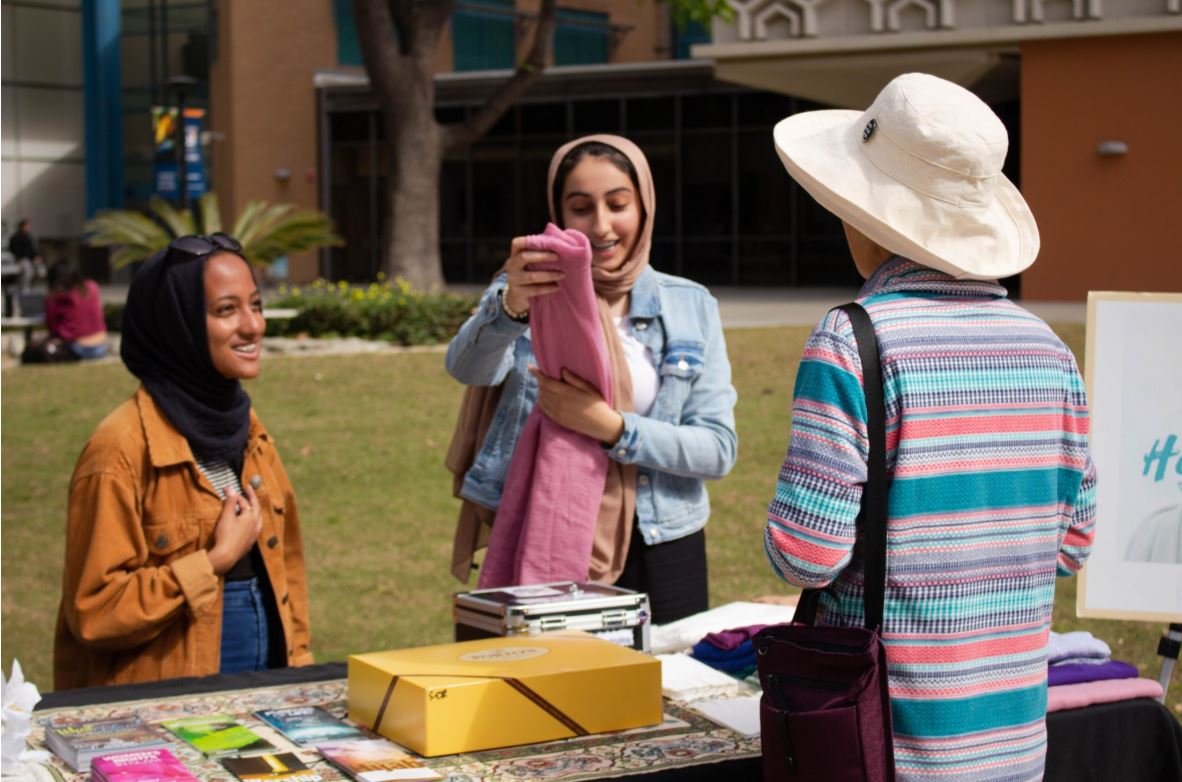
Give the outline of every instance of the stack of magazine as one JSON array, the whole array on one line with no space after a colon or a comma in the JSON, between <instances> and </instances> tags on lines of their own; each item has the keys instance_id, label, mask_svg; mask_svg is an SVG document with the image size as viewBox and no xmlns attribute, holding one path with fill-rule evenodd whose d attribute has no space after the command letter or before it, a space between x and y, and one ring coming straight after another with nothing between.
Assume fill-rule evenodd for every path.
<instances>
[{"instance_id":1,"label":"stack of magazine","mask_svg":"<svg viewBox=\"0 0 1182 782\"><path fill-rule=\"evenodd\" d=\"M181 762L167 749L148 749L104 755L94 759L91 769L92 782L198 782L195 778Z\"/></svg>"},{"instance_id":2,"label":"stack of magazine","mask_svg":"<svg viewBox=\"0 0 1182 782\"><path fill-rule=\"evenodd\" d=\"M358 782L425 782L443 779L442 775L424 766L416 759L391 742L384 739L359 739L318 745L318 751L328 760Z\"/></svg>"},{"instance_id":3,"label":"stack of magazine","mask_svg":"<svg viewBox=\"0 0 1182 782\"><path fill-rule=\"evenodd\" d=\"M73 771L82 772L89 770L93 759L102 755L131 750L141 750L166 747L168 742L164 737L137 718L124 718L48 726L45 732L45 742L48 748L60 757Z\"/></svg>"},{"instance_id":4,"label":"stack of magazine","mask_svg":"<svg viewBox=\"0 0 1182 782\"><path fill-rule=\"evenodd\" d=\"M207 757L218 758L231 755L273 752L278 749L269 741L255 733L228 714L215 714L203 716L178 718L161 723L165 728Z\"/></svg>"},{"instance_id":5,"label":"stack of magazine","mask_svg":"<svg viewBox=\"0 0 1182 782\"><path fill-rule=\"evenodd\" d=\"M258 711L254 715L300 748L298 752L285 751L232 716L224 713L176 718L159 724L206 758L216 759L242 782L323 782L325 768L311 750L358 782L427 782L444 778L401 747L344 722L317 705ZM169 736L134 718L52 725L46 728L46 744L76 771L91 770L93 782L197 782L178 757L168 750Z\"/></svg>"}]
</instances>

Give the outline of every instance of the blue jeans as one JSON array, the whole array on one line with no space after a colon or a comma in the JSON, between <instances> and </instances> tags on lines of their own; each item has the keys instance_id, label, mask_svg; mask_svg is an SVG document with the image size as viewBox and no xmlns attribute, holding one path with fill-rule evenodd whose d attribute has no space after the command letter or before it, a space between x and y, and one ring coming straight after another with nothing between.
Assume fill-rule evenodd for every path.
<instances>
[{"instance_id":1,"label":"blue jeans","mask_svg":"<svg viewBox=\"0 0 1182 782\"><path fill-rule=\"evenodd\" d=\"M76 342L69 342L69 349L80 359L84 360L102 358L108 353L108 346L104 343L91 346L87 346L81 345Z\"/></svg>"},{"instance_id":2,"label":"blue jeans","mask_svg":"<svg viewBox=\"0 0 1182 782\"><path fill-rule=\"evenodd\" d=\"M261 670L268 668L270 635L264 594L257 577L246 580L226 582L224 587L220 669L221 674Z\"/></svg>"}]
</instances>

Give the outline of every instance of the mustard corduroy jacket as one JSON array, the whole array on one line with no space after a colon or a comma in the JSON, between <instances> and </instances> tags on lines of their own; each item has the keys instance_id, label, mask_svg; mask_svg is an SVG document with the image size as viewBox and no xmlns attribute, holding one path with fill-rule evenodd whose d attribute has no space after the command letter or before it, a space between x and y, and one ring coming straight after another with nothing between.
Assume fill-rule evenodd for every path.
<instances>
[{"instance_id":1,"label":"mustard corduroy jacket","mask_svg":"<svg viewBox=\"0 0 1182 782\"><path fill-rule=\"evenodd\" d=\"M127 683L218 673L220 662L223 580L213 572L208 555L223 502L197 465L187 441L167 419L143 386L135 395L102 421L82 451L70 483L62 596L54 645L55 689ZM264 515L263 529L257 541L277 605L289 666L311 664L307 588L298 516L293 491L273 443L253 412L242 477L247 482L257 475L262 481L256 490Z\"/></svg>"}]
</instances>

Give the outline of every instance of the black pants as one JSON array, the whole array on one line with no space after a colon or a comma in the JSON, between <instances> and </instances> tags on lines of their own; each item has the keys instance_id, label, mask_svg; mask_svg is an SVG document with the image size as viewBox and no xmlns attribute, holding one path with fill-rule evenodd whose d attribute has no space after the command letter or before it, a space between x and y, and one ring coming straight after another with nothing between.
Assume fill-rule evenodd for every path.
<instances>
[{"instance_id":1,"label":"black pants","mask_svg":"<svg viewBox=\"0 0 1182 782\"><path fill-rule=\"evenodd\" d=\"M707 562L704 529L676 540L650 545L645 542L636 523L634 529L624 570L616 582L617 586L648 593L653 624L662 625L706 610L708 606Z\"/></svg>"}]
</instances>

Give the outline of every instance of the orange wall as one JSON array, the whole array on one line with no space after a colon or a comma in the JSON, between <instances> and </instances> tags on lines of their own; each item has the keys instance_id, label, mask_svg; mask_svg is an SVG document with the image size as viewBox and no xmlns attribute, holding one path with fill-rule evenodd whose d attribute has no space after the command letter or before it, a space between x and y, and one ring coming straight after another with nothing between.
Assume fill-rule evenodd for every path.
<instances>
[{"instance_id":1,"label":"orange wall","mask_svg":"<svg viewBox=\"0 0 1182 782\"><path fill-rule=\"evenodd\" d=\"M316 95L313 80L316 69L336 67L336 31L331 2L324 0L283 0L283 13L276 13L273 4L219 0L218 60L211 67L212 129L221 135L214 140L214 177L225 221L231 222L251 199L294 203L303 208L317 208L319 199ZM297 281L318 275L318 254L309 251L289 258L289 276ZM289 169L292 177L284 183L274 177L277 169Z\"/></svg>"},{"instance_id":2,"label":"orange wall","mask_svg":"<svg viewBox=\"0 0 1182 782\"><path fill-rule=\"evenodd\" d=\"M1182 260L1178 252L1182 223L1182 32L1024 43L1021 52L1021 188L1040 226L1041 252L1034 266L1022 275L1021 292L1026 299L1080 300L1091 290L1182 291ZM1128 143L1127 155L1108 158L1096 154L1099 142L1116 139Z\"/></svg>"}]
</instances>

